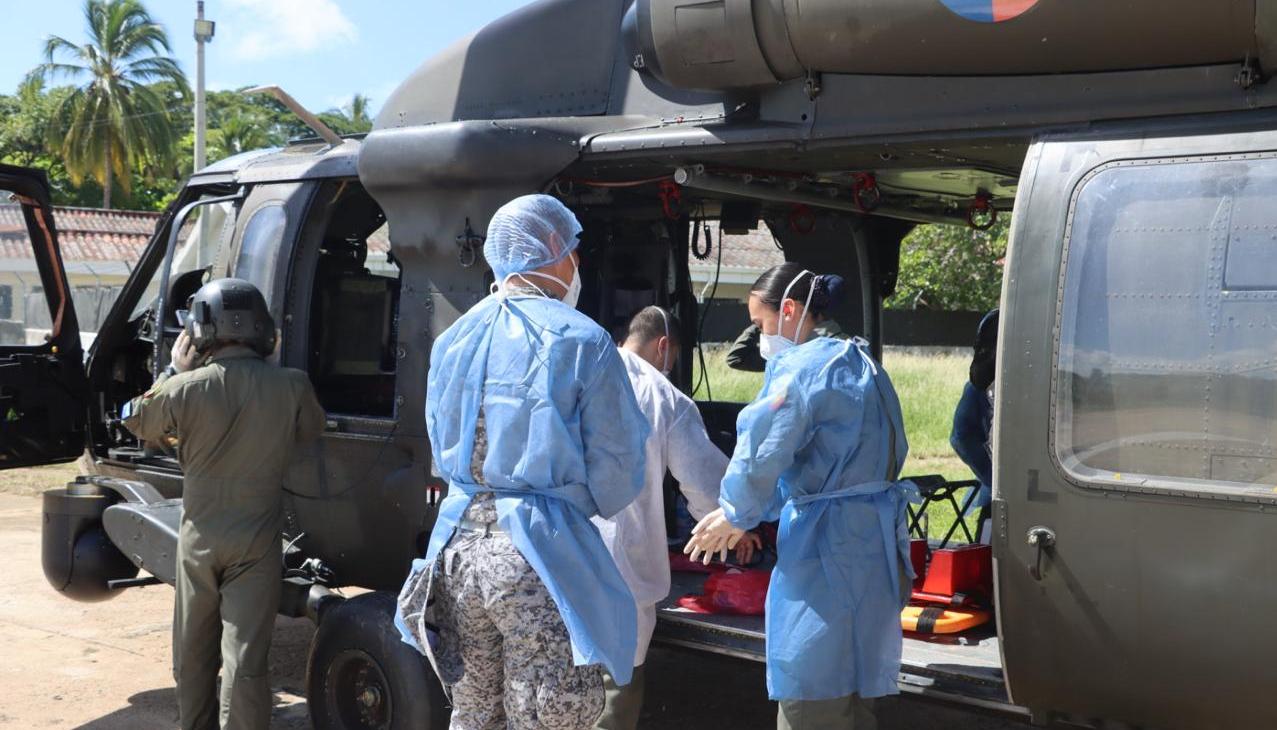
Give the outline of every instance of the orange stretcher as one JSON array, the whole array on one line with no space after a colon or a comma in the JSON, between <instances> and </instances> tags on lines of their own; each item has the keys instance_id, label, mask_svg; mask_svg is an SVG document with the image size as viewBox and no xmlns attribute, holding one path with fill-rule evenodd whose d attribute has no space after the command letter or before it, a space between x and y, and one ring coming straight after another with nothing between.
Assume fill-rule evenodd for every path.
<instances>
[{"instance_id":1,"label":"orange stretcher","mask_svg":"<svg viewBox=\"0 0 1277 730\"><path fill-rule=\"evenodd\" d=\"M987 623L991 617L991 612L985 610L946 608L940 606L908 605L901 611L901 624L904 631L922 634L945 634L958 633Z\"/></svg>"}]
</instances>

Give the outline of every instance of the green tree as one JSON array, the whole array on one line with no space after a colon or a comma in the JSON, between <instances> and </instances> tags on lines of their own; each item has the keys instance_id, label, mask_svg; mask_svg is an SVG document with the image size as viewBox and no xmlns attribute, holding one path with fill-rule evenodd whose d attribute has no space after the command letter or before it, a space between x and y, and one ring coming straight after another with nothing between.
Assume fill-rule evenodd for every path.
<instances>
[{"instance_id":1,"label":"green tree","mask_svg":"<svg viewBox=\"0 0 1277 730\"><path fill-rule=\"evenodd\" d=\"M345 109L344 109L347 119L362 132L370 131L372 127L372 121L369 115L370 101L368 96L361 94L355 94Z\"/></svg>"},{"instance_id":2,"label":"green tree","mask_svg":"<svg viewBox=\"0 0 1277 730\"><path fill-rule=\"evenodd\" d=\"M322 112L317 115L320 119L337 133L343 135L366 133L372 130L372 121L369 115L370 99L364 94L355 94L347 105L340 109L335 108ZM305 136L314 136L313 131L306 130Z\"/></svg>"},{"instance_id":3,"label":"green tree","mask_svg":"<svg viewBox=\"0 0 1277 730\"><path fill-rule=\"evenodd\" d=\"M62 77L79 84L55 109L55 123L49 126L50 144L58 149L73 183L79 185L87 177L102 185L102 207L111 207L113 180L118 180L125 193L131 193L134 169L148 169L171 161L178 136L171 114L170 100L155 83L165 81L180 89L187 89L186 79L172 56L167 34L137 0L86 0L84 11L90 41L79 46L60 36L50 36L45 43L45 61L27 76L32 82Z\"/></svg>"},{"instance_id":4,"label":"green tree","mask_svg":"<svg viewBox=\"0 0 1277 730\"><path fill-rule=\"evenodd\" d=\"M49 144L64 130L58 112L77 89L69 86L46 87L43 77L38 76L23 84L15 95L0 95L0 162L36 167L47 171L55 205L87 207L97 205L103 199L103 187L89 175L74 183L63 161L60 144ZM243 151L280 146L293 137L314 137L313 132L270 96L244 94L242 90L208 93L209 161L215 161ZM111 205L123 209L160 210L173 200L193 166L193 121L190 90L180 83L161 81L148 85L155 94L166 100L173 129L180 133L168 159L148 159L141 165L129 165L128 190L113 189ZM345 112L325 112L337 131L348 134L360 131L348 116L361 117L358 105L350 105Z\"/></svg>"},{"instance_id":5,"label":"green tree","mask_svg":"<svg viewBox=\"0 0 1277 730\"><path fill-rule=\"evenodd\" d=\"M46 92L40 79L22 85L15 96L0 95L0 162L42 169L47 173L55 205L88 205L100 199L100 191L95 188L90 198L85 196L85 186L73 184L59 155L48 149L49 129L54 119L56 110L71 90L63 86Z\"/></svg>"},{"instance_id":6,"label":"green tree","mask_svg":"<svg viewBox=\"0 0 1277 730\"><path fill-rule=\"evenodd\" d=\"M1009 222L1004 215L989 231L978 231L965 226L945 225L923 225L913 230L901 244L900 271L895 294L886 302L886 307L894 309L922 309L960 311L986 311L997 306L1000 297L1004 258L1006 254Z\"/></svg>"},{"instance_id":7,"label":"green tree","mask_svg":"<svg viewBox=\"0 0 1277 730\"><path fill-rule=\"evenodd\" d=\"M45 92L42 80L37 79L21 84L17 95L0 97L0 158L7 162L28 166L36 165L46 153L45 137L53 106Z\"/></svg>"},{"instance_id":8,"label":"green tree","mask_svg":"<svg viewBox=\"0 0 1277 730\"><path fill-rule=\"evenodd\" d=\"M251 112L223 119L217 128L210 132L210 140L215 148L214 158L218 159L252 150L271 146L271 139L265 121L257 115Z\"/></svg>"}]
</instances>

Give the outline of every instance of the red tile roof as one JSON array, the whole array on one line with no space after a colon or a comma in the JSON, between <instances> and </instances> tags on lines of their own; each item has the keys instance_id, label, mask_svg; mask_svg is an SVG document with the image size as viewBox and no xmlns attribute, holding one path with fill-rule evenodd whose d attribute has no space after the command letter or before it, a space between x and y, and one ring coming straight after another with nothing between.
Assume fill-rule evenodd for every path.
<instances>
[{"instance_id":1,"label":"red tile roof","mask_svg":"<svg viewBox=\"0 0 1277 730\"><path fill-rule=\"evenodd\" d=\"M132 263L139 258L161 214L152 212L55 207L53 213L63 258L67 262L105 262L120 261ZM19 206L0 203L0 259L31 259L32 255L25 224Z\"/></svg>"},{"instance_id":2,"label":"red tile roof","mask_svg":"<svg viewBox=\"0 0 1277 730\"><path fill-rule=\"evenodd\" d=\"M766 223L760 221L757 229L744 234L724 234L722 238L722 266L726 269L743 269L756 270L760 273L773 266L784 262L784 254L778 247ZM710 220L709 226L713 241L713 245L706 260L701 261L689 256L689 265L693 267L708 267L712 269L718 264L718 252L715 248L719 245L718 223ZM700 250L705 251L704 229L697 243Z\"/></svg>"}]
</instances>

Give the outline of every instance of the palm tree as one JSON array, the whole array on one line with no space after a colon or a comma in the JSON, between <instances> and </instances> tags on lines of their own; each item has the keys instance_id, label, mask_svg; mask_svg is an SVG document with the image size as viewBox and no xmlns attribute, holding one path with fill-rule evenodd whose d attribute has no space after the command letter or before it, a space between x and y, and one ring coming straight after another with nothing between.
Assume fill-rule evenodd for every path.
<instances>
[{"instance_id":1,"label":"palm tree","mask_svg":"<svg viewBox=\"0 0 1277 730\"><path fill-rule=\"evenodd\" d=\"M270 146L271 142L264 120L255 115L241 114L228 117L210 134L211 141L220 153L219 157L224 157Z\"/></svg>"},{"instance_id":2,"label":"palm tree","mask_svg":"<svg viewBox=\"0 0 1277 730\"><path fill-rule=\"evenodd\" d=\"M368 112L370 104L370 100L368 96L356 93L352 98L350 103L344 111L347 118L359 131L369 131L372 127L372 121L369 116Z\"/></svg>"},{"instance_id":3,"label":"palm tree","mask_svg":"<svg viewBox=\"0 0 1277 730\"><path fill-rule=\"evenodd\" d=\"M27 78L46 80L63 76L78 85L57 109L58 124L52 125L50 148L61 154L73 183L79 185L85 177L93 177L103 186L103 207L111 207L112 179L117 179L127 194L131 187L131 168L167 162L174 153L178 137L166 97L151 85L166 80L187 89L186 79L173 57L166 31L153 20L138 0L86 0L84 11L89 33L89 42L79 46L60 36L50 36L45 43L45 62L30 72Z\"/></svg>"}]
</instances>

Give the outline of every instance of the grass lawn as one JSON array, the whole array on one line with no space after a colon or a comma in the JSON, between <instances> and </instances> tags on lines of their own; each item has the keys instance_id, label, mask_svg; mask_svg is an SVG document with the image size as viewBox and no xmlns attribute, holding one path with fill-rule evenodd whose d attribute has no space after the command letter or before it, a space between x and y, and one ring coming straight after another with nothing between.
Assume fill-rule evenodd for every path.
<instances>
[{"instance_id":1,"label":"grass lawn","mask_svg":"<svg viewBox=\"0 0 1277 730\"><path fill-rule=\"evenodd\" d=\"M973 479L971 472L956 456L948 443L953 414L966 381L969 362L967 358L949 355L923 356L887 352L883 363L894 384L901 402L910 452L902 473L905 477L938 474L951 481ZM706 347L706 361L710 387L715 400L722 401L747 402L753 399L761 386L763 374L734 371L725 364L726 346ZM928 529L932 537L942 537L952 523L953 511L941 503L929 508ZM694 362L694 380L699 376L699 362ZM703 400L706 391L703 386L695 397Z\"/></svg>"}]
</instances>

